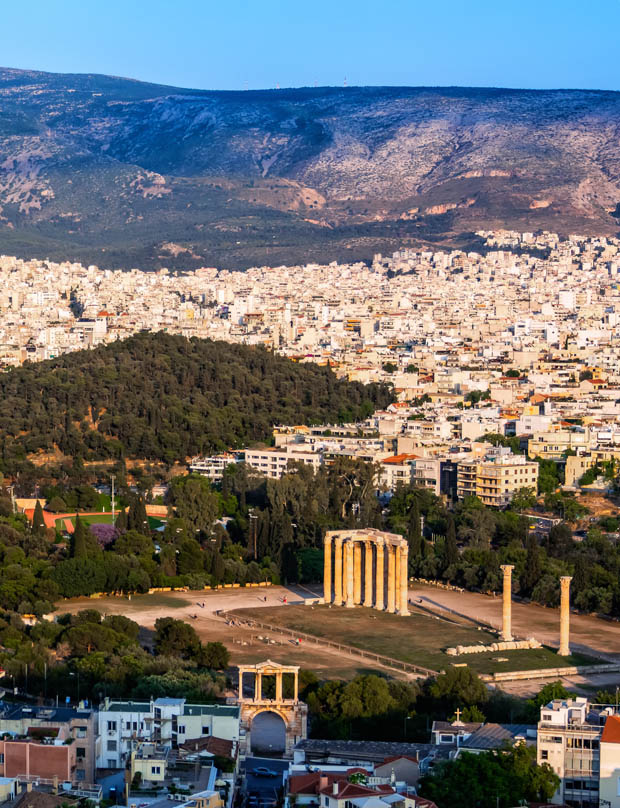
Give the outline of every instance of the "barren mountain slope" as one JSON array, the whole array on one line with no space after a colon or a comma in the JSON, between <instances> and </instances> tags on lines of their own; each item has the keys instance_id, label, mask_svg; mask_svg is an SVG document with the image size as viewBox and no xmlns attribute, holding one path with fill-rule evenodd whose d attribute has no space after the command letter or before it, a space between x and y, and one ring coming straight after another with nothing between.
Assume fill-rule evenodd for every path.
<instances>
[{"instance_id":1,"label":"barren mountain slope","mask_svg":"<svg viewBox=\"0 0 620 808\"><path fill-rule=\"evenodd\" d=\"M249 92L208 92L177 89L104 76L61 75L0 69L0 252L73 258L110 266L191 267L204 264L237 267L258 263L363 258L410 243L473 243L471 233L482 227L542 228L589 234L614 234L617 230L616 206L620 200L620 93L578 91L530 91L446 88L327 88Z\"/></svg>"}]
</instances>

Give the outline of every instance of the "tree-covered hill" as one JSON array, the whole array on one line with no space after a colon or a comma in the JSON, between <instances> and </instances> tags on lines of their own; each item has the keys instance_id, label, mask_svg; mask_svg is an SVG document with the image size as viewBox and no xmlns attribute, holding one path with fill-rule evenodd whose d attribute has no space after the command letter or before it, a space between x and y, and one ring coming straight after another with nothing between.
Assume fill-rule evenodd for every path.
<instances>
[{"instance_id":1,"label":"tree-covered hill","mask_svg":"<svg viewBox=\"0 0 620 808\"><path fill-rule=\"evenodd\" d=\"M4 472L10 474L15 463L33 452L61 450L62 454L87 460L124 457L145 458L170 463L198 453L242 446L249 442L268 440L274 423L346 422L362 418L391 401L391 392L385 387L340 381L330 369L310 364L298 364L260 348L175 336L163 333L136 335L124 341L11 370L0 376L0 434Z\"/></svg>"}]
</instances>

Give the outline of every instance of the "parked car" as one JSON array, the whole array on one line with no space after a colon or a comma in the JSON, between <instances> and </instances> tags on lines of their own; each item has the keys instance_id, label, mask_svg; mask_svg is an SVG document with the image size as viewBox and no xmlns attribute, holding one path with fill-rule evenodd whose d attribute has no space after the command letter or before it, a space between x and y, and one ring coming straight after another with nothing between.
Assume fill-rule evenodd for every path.
<instances>
[{"instance_id":1,"label":"parked car","mask_svg":"<svg viewBox=\"0 0 620 808\"><path fill-rule=\"evenodd\" d=\"M261 766L254 769L251 773L255 776L262 777L278 777L278 772L269 769Z\"/></svg>"}]
</instances>

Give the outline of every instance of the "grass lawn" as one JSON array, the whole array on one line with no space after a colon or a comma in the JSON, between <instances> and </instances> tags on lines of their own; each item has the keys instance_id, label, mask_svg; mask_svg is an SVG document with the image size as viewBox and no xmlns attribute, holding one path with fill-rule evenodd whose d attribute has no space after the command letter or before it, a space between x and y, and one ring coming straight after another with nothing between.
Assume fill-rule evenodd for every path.
<instances>
[{"instance_id":1,"label":"grass lawn","mask_svg":"<svg viewBox=\"0 0 620 808\"><path fill-rule=\"evenodd\" d=\"M497 641L497 637L488 632L438 619L416 612L405 618L369 609L320 606L311 607L293 605L256 610L235 610L238 614L356 647L435 670L446 669L452 665L465 663L478 673L545 668L564 667L592 662L592 659L576 655L566 658L560 657L550 648L531 650L491 652L450 658L444 652L447 647L459 645L489 644ZM507 662L498 662L497 657L507 659Z\"/></svg>"},{"instance_id":2,"label":"grass lawn","mask_svg":"<svg viewBox=\"0 0 620 808\"><path fill-rule=\"evenodd\" d=\"M154 530L166 524L166 520L163 520L159 518L151 516L147 516L149 524L149 529Z\"/></svg>"}]
</instances>

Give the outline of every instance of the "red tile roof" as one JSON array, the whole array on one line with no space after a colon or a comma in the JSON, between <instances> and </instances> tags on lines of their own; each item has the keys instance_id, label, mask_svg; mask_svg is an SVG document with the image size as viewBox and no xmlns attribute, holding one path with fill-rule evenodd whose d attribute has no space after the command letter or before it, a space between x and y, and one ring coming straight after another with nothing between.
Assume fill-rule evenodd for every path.
<instances>
[{"instance_id":1,"label":"red tile roof","mask_svg":"<svg viewBox=\"0 0 620 808\"><path fill-rule=\"evenodd\" d=\"M614 715L608 717L605 724L601 738L601 742L608 743L620 743L620 717Z\"/></svg>"}]
</instances>

